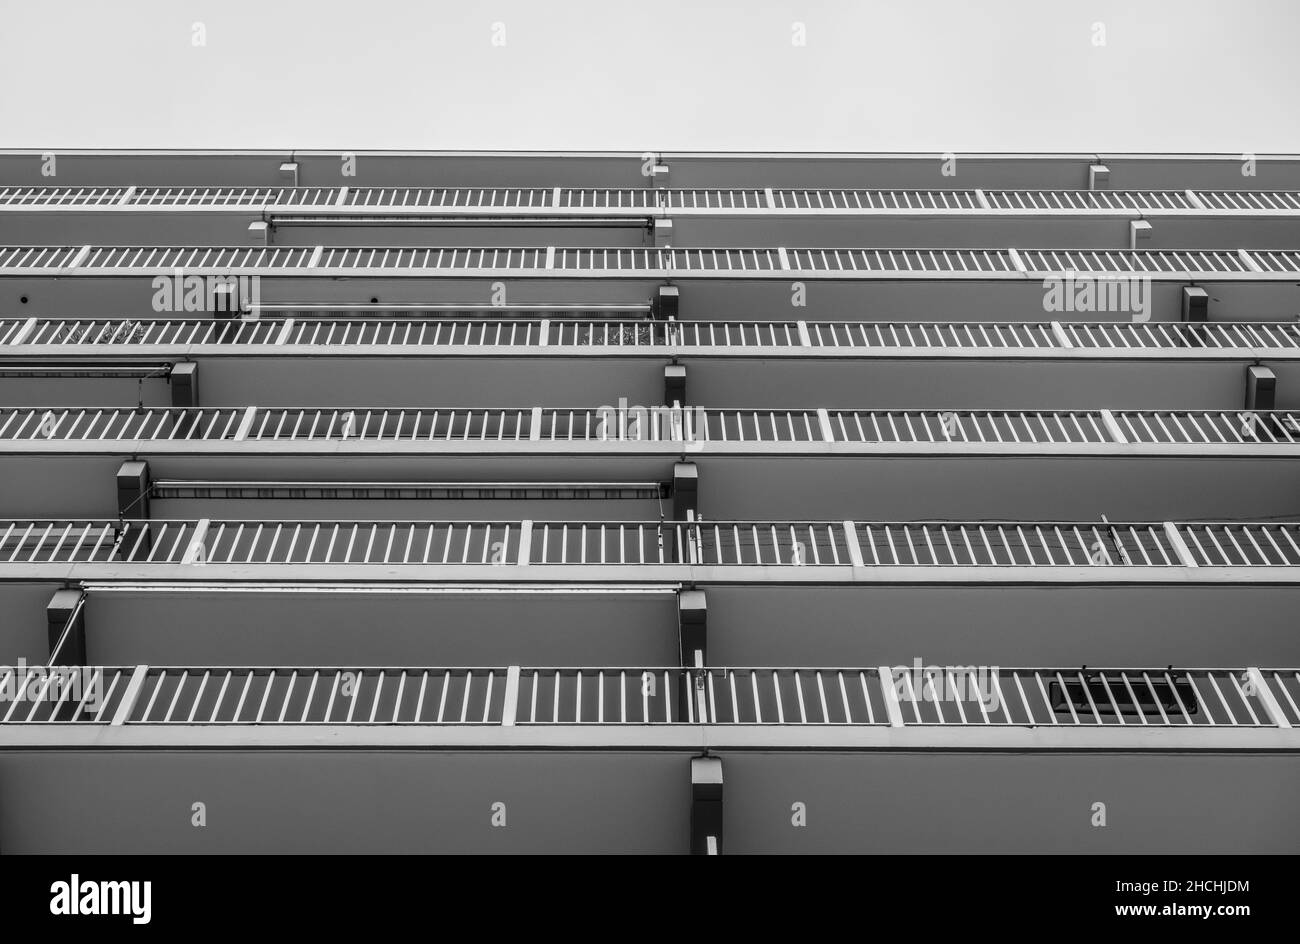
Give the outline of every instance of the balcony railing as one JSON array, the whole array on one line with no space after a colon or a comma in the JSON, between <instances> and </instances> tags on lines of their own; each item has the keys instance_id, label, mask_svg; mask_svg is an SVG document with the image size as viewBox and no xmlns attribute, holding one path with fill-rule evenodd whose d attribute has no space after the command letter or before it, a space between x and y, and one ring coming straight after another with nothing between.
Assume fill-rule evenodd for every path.
<instances>
[{"instance_id":1,"label":"balcony railing","mask_svg":"<svg viewBox=\"0 0 1300 944\"><path fill-rule=\"evenodd\" d=\"M132 562L147 564L242 565L604 566L689 565L709 567L998 568L1235 568L1300 566L1300 522L948 522L704 521L691 522L565 521L483 521L215 519L128 521L98 519L14 519L0 521L0 565Z\"/></svg>"},{"instance_id":2,"label":"balcony railing","mask_svg":"<svg viewBox=\"0 0 1300 944\"><path fill-rule=\"evenodd\" d=\"M104 445L132 442L225 443L236 449L242 444L413 444L433 450L456 443L537 444L578 443L615 446L661 443L769 447L823 444L864 447L938 446L959 450L969 447L1051 447L1067 452L1110 446L1146 447L1160 454L1164 447L1204 448L1228 447L1246 456L1258 447L1300 446L1300 413L1285 411L1078 410L1074 411L727 409L692 407L634 407L605 405L588 407L319 409L275 407L172 408L118 408L32 407L0 408L0 443Z\"/></svg>"},{"instance_id":3,"label":"balcony railing","mask_svg":"<svg viewBox=\"0 0 1300 944\"><path fill-rule=\"evenodd\" d=\"M481 214L534 211L565 215L583 211L613 214L707 213L748 215L829 213L876 214L886 213L947 214L1223 215L1300 214L1300 193L1291 191L1081 190L914 190L759 188L728 189L411 187L370 188L358 187L0 187L0 209L137 210L242 210L263 213L305 210L339 216L358 215L368 211L395 214L450 212Z\"/></svg>"},{"instance_id":4,"label":"balcony railing","mask_svg":"<svg viewBox=\"0 0 1300 944\"><path fill-rule=\"evenodd\" d=\"M682 349L723 349L729 352L813 351L871 355L896 351L950 352L1040 352L1046 356L1070 350L1118 355L1192 351L1198 355L1252 356L1266 350L1272 357L1300 352L1300 324L1295 322L1135 323L1060 323L1048 322L942 323L819 321L652 321L644 319L532 318L260 318L254 319L0 319L0 345L57 347L72 350L94 348L170 347L180 349L210 345L253 347L419 347L479 349L536 349L598 348L602 351L648 353Z\"/></svg>"},{"instance_id":5,"label":"balcony railing","mask_svg":"<svg viewBox=\"0 0 1300 944\"><path fill-rule=\"evenodd\" d=\"M453 726L734 725L778 727L889 727L1216 728L1239 729L1282 728L1300 726L1300 673L1293 669L1029 668L914 666L857 668L565 668L186 667L135 666L54 668L20 678L18 668L0 668L0 691L23 694L0 701L0 725L240 725Z\"/></svg>"},{"instance_id":6,"label":"balcony railing","mask_svg":"<svg viewBox=\"0 0 1300 944\"><path fill-rule=\"evenodd\" d=\"M1293 281L1300 268L1300 250L1236 249L1167 250L830 248L639 248L499 247L478 248L215 246L0 246L0 274L7 276L175 276L178 270L188 276L335 277L533 277L671 279L787 279L793 276L839 280L924 280L941 279L1034 281L1079 276L1106 279L1152 279L1185 281L1190 278Z\"/></svg>"}]
</instances>

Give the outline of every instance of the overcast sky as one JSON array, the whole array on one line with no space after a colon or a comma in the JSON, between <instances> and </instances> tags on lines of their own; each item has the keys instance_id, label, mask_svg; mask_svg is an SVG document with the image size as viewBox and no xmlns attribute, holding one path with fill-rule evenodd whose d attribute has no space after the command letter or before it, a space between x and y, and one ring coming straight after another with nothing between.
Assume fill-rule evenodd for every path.
<instances>
[{"instance_id":1,"label":"overcast sky","mask_svg":"<svg viewBox=\"0 0 1300 944\"><path fill-rule=\"evenodd\" d=\"M993 151L1135 151L1300 152L1300 0L747 0L554 0L424 0L116 0L0 0L0 147L170 147L364 150L378 148L491 149Z\"/></svg>"}]
</instances>

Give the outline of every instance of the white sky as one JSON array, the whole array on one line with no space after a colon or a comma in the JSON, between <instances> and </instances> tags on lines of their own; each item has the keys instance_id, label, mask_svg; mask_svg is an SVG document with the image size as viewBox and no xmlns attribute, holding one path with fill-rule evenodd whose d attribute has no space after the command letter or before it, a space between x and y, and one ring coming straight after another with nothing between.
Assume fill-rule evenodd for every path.
<instances>
[{"instance_id":1,"label":"white sky","mask_svg":"<svg viewBox=\"0 0 1300 944\"><path fill-rule=\"evenodd\" d=\"M382 148L487 149L990 151L1131 151L1300 152L1300 0L729 0L464 0L457 2L298 0L0 0L0 148L170 147L364 150ZM806 25L806 46L791 43L795 22ZM207 45L192 44L194 23L203 23ZM492 45L494 24L503 24L505 45ZM1105 46L1093 45L1097 23L1104 25Z\"/></svg>"}]
</instances>

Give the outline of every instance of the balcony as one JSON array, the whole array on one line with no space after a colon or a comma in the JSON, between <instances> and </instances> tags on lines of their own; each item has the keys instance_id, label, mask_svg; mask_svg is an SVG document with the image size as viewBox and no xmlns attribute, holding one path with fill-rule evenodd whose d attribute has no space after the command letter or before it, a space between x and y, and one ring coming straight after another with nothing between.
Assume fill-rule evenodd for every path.
<instances>
[{"instance_id":1,"label":"balcony","mask_svg":"<svg viewBox=\"0 0 1300 944\"><path fill-rule=\"evenodd\" d=\"M792 282L804 285L807 315L835 319L847 311L877 310L885 319L904 320L910 312L927 321L938 311L957 321L1040 320L1046 308L1044 280L1092 279L1136 291L1142 296L1100 305L1118 321L1132 321L1140 301L1142 320L1178 321L1183 312L1182 288L1195 282L1212 296L1211 314L1246 311L1263 320L1285 320L1294 316L1300 250L1230 248L1183 250L952 248L629 248L546 246L480 247L248 246L0 246L0 274L5 292L4 314L14 314L26 298L46 316L132 317L157 299L157 278L252 279L240 304L321 307L374 304L463 306L488 302L495 282L507 281L512 305L645 305L667 281L680 287L682 318L787 320L793 307Z\"/></svg>"},{"instance_id":2,"label":"balcony","mask_svg":"<svg viewBox=\"0 0 1300 944\"><path fill-rule=\"evenodd\" d=\"M198 777L210 809L261 811L256 821L239 815L218 835L223 848L314 851L483 851L592 850L683 851L689 834L689 760L705 748L726 772L726 851L850 850L870 841L879 850L1067 848L1071 837L1060 813L1100 794L1115 808L1180 819L1244 797L1230 830L1212 816L1187 849L1284 849L1290 835L1273 827L1288 807L1274 784L1293 770L1300 677L1293 668L1002 669L981 677L973 667L908 668L715 669L262 667L130 665L95 667L34 686L45 697L1 705L11 851L194 850L197 831L155 823L159 805L181 805ZM790 829L791 796L809 813L807 829ZM429 829L411 830L409 823L422 801ZM512 829L491 830L490 814L505 811ZM993 696L946 697L964 684ZM319 829L321 804L333 811L330 830ZM866 789L874 816L855 816ZM73 677L104 693L92 703ZM373 801L376 778L385 784L383 804ZM934 839L933 828L951 819L952 831ZM977 828L955 828L977 810ZM429 783L437 784L438 803L428 807ZM1142 841L1122 838L1120 848L1142 847ZM581 827L552 831L556 819ZM853 783L851 797L830 785ZM319 784L303 800L301 783Z\"/></svg>"},{"instance_id":3,"label":"balcony","mask_svg":"<svg viewBox=\"0 0 1300 944\"><path fill-rule=\"evenodd\" d=\"M0 514L100 516L114 512L114 470L123 460L146 458L153 478L183 481L455 483L520 482L523 459L532 482L668 483L682 460L696 464L701 508L717 518L744 518L777 506L794 517L871 517L1036 518L1195 514L1199 517L1275 516L1297 507L1291 461L1300 457L1300 414L1284 411L1220 410L1093 410L1047 411L642 408L608 405L567 409L535 407L504 409L91 408L29 407L0 410L0 451L11 487L0 499ZM184 505L178 517L210 515L207 505ZM476 517L475 505L449 506L449 516ZM270 517L294 517L288 506L270 506ZM335 505L316 513L350 516Z\"/></svg>"},{"instance_id":4,"label":"balcony","mask_svg":"<svg viewBox=\"0 0 1300 944\"><path fill-rule=\"evenodd\" d=\"M1067 245L1079 248L1117 248L1129 245L1131 221L1152 221L1149 239L1153 249L1192 249L1215 245L1227 237L1250 249L1293 244L1300 231L1300 192L1220 190L906 190L773 188L721 189L640 188L196 187L14 187L0 188L0 241L58 241L71 226L91 241L125 243L164 239L176 243L238 244L250 240L249 224L267 224L267 236L279 245L313 245L318 242L416 246L491 243L503 238L541 246L593 244L632 247L654 243L654 220L671 220L674 245L772 245L788 241L810 245L845 246L908 242L919 246L1019 244L1029 246Z\"/></svg>"},{"instance_id":5,"label":"balcony","mask_svg":"<svg viewBox=\"0 0 1300 944\"><path fill-rule=\"evenodd\" d=\"M1284 522L719 522L504 522L214 520L0 520L0 579L334 579L347 574L363 576L366 567L383 567L376 579L448 577L506 583L531 580L596 579L701 582L853 583L878 581L927 583L966 579L1100 583L1115 581L1157 582L1295 581L1300 572L1299 524Z\"/></svg>"},{"instance_id":6,"label":"balcony","mask_svg":"<svg viewBox=\"0 0 1300 944\"><path fill-rule=\"evenodd\" d=\"M24 691L0 717L0 742L15 745L191 747L257 743L279 747L316 745L327 735L333 743L399 745L754 749L812 747L864 750L908 747L965 750L1019 747L1035 750L1114 749L1294 749L1300 720L1300 672L1290 669L978 669L974 666L838 668L490 668L139 667L55 667L20 680L13 668L0 671L0 686Z\"/></svg>"},{"instance_id":7,"label":"balcony","mask_svg":"<svg viewBox=\"0 0 1300 944\"><path fill-rule=\"evenodd\" d=\"M1229 409L1242 403L1246 368L1262 360L1277 375L1277 406L1300 408L1300 326L1293 322L1130 323L1010 322L653 321L564 311L505 319L500 314L454 317L426 309L364 318L339 312L292 309L250 320L173 319L69 320L38 318L0 320L0 386L7 406L74 406L80 403L161 407L175 402L169 376L177 363L198 363L205 406L298 402L343 408L356 403L399 408L418 398L452 407L506 407L533 399L548 402L657 403L664 398L663 368L671 362L687 367L689 396L698 402L778 409L788 405L788 390L803 390L827 407L851 408L867 401L881 408L942 410L956 402L969 409L1009 410L1023 404L1026 390L1033 390L1039 408L1066 409L1081 403L1116 409Z\"/></svg>"}]
</instances>

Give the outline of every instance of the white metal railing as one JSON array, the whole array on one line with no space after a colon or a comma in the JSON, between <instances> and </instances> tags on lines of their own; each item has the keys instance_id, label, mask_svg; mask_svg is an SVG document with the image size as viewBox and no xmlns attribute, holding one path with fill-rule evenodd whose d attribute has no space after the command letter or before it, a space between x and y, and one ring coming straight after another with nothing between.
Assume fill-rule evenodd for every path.
<instances>
[{"instance_id":1,"label":"white metal railing","mask_svg":"<svg viewBox=\"0 0 1300 944\"><path fill-rule=\"evenodd\" d=\"M1032 521L983 522L671 521L342 521L255 519L150 520L14 519L0 522L0 565L130 562L169 564L349 564L488 565L500 566L693 564L702 566L1007 567L1300 567L1296 522L1066 522Z\"/></svg>"},{"instance_id":2,"label":"white metal railing","mask_svg":"<svg viewBox=\"0 0 1300 944\"><path fill-rule=\"evenodd\" d=\"M1017 271L1012 253L1002 249L789 249L790 270L826 272L854 272L880 274L932 273L936 274L1011 275Z\"/></svg>"},{"instance_id":3,"label":"white metal railing","mask_svg":"<svg viewBox=\"0 0 1300 944\"><path fill-rule=\"evenodd\" d=\"M60 246L0 246L0 271L9 270L17 270L40 271L66 268L77 258L81 251L80 247Z\"/></svg>"},{"instance_id":4,"label":"white metal railing","mask_svg":"<svg viewBox=\"0 0 1300 944\"><path fill-rule=\"evenodd\" d=\"M983 193L991 209L1003 211L1036 212L1063 212L1074 213L1090 211L1109 212L1138 211L1194 211L1199 210L1185 191L1120 191L1098 190L1081 191L1061 190L985 190Z\"/></svg>"},{"instance_id":5,"label":"white metal railing","mask_svg":"<svg viewBox=\"0 0 1300 944\"><path fill-rule=\"evenodd\" d=\"M282 187L270 188L220 187L216 188L196 187L138 187L120 207L178 208L191 209L240 207L257 210L270 206L299 208L306 207L317 208L331 206L336 202L338 191L334 188L307 187L299 188Z\"/></svg>"},{"instance_id":6,"label":"white metal railing","mask_svg":"<svg viewBox=\"0 0 1300 944\"><path fill-rule=\"evenodd\" d=\"M1271 212L1294 213L1300 210L1300 193L1287 191L1193 191L1196 201L1209 210L1236 213Z\"/></svg>"},{"instance_id":7,"label":"white metal railing","mask_svg":"<svg viewBox=\"0 0 1300 944\"><path fill-rule=\"evenodd\" d=\"M1284 710L1274 718L1271 705L1288 699L1293 714L1297 675L1293 670L1165 669L1012 669L976 670L971 667L920 667L892 673L904 724L1032 726L1245 727L1271 727L1291 721Z\"/></svg>"},{"instance_id":8,"label":"white metal railing","mask_svg":"<svg viewBox=\"0 0 1300 944\"><path fill-rule=\"evenodd\" d=\"M248 441L311 441L341 439L361 442L390 440L448 441L528 441L533 416L531 409L353 410L259 409L246 434Z\"/></svg>"},{"instance_id":9,"label":"white metal railing","mask_svg":"<svg viewBox=\"0 0 1300 944\"><path fill-rule=\"evenodd\" d=\"M1300 271L1300 250L1141 250L993 249L730 248L664 248L490 247L480 248L344 247L98 246L74 247L0 246L0 273L15 275L175 275L178 269L188 274L336 277L350 275L474 277L506 273L522 277L564 275L586 278L785 278L790 274L837 279L920 279L943 278L1033 280L1082 274L1110 278L1216 278L1288 280Z\"/></svg>"},{"instance_id":10,"label":"white metal railing","mask_svg":"<svg viewBox=\"0 0 1300 944\"><path fill-rule=\"evenodd\" d=\"M1300 529L1294 522L1260 523L1193 523L1178 525L1178 531L1190 553L1191 561L1198 566L1294 566L1300 563Z\"/></svg>"},{"instance_id":11,"label":"white metal railing","mask_svg":"<svg viewBox=\"0 0 1300 944\"><path fill-rule=\"evenodd\" d=\"M1148 411L1115 411L1111 414L1127 442L1144 444L1240 445L1300 443L1300 413L1285 411Z\"/></svg>"},{"instance_id":12,"label":"white metal railing","mask_svg":"<svg viewBox=\"0 0 1300 944\"><path fill-rule=\"evenodd\" d=\"M1300 446L1300 413L1289 411L1068 410L1064 411L767 409L722 409L685 406L644 408L608 405L591 407L448 408L130 407L0 407L0 442L100 443L155 441L250 443L420 443L424 444L534 442L752 444L940 445L959 449L964 446L1229 446L1248 456L1253 447Z\"/></svg>"},{"instance_id":13,"label":"white metal railing","mask_svg":"<svg viewBox=\"0 0 1300 944\"><path fill-rule=\"evenodd\" d=\"M861 443L1002 443L1047 444L1081 443L1100 444L1113 442L1100 411L867 411L829 410L827 414L833 441Z\"/></svg>"},{"instance_id":14,"label":"white metal railing","mask_svg":"<svg viewBox=\"0 0 1300 944\"><path fill-rule=\"evenodd\" d=\"M886 211L906 211L930 213L977 210L981 208L977 193L969 190L878 190L853 189L774 189L773 194L773 210L828 211L867 213Z\"/></svg>"},{"instance_id":15,"label":"white metal railing","mask_svg":"<svg viewBox=\"0 0 1300 944\"><path fill-rule=\"evenodd\" d=\"M299 269L308 267L314 251L311 247L127 246L91 246L77 264L77 270L105 272L145 272L164 271L173 276L177 270L222 270Z\"/></svg>"},{"instance_id":16,"label":"white metal railing","mask_svg":"<svg viewBox=\"0 0 1300 944\"><path fill-rule=\"evenodd\" d=\"M141 667L97 667L85 670L77 692L70 684L63 698L51 697L14 702L7 710L0 701L0 723L64 722L171 725L270 725L303 724L388 725L433 724L479 725L501 723L507 669L413 668ZM56 694L63 687L57 679L49 684Z\"/></svg>"},{"instance_id":17,"label":"white metal railing","mask_svg":"<svg viewBox=\"0 0 1300 944\"><path fill-rule=\"evenodd\" d=\"M9 186L0 188L0 209L35 208L57 209L62 208L108 208L120 206L130 191L125 187L41 187Z\"/></svg>"},{"instance_id":18,"label":"white metal railing","mask_svg":"<svg viewBox=\"0 0 1300 944\"><path fill-rule=\"evenodd\" d=\"M1300 322L1131 323L1024 322L682 321L654 321L643 318L590 318L571 315L553 318L432 317L428 318L289 317L246 319L74 319L22 318L0 319L0 345L73 347L188 346L200 345L303 346L390 346L544 348L591 347L613 350L663 350L679 348L722 348L734 350L810 350L863 353L895 351L1039 351L1049 354L1066 350L1093 351L1113 354L1192 350L1241 356L1261 351L1300 351Z\"/></svg>"},{"instance_id":19,"label":"white metal railing","mask_svg":"<svg viewBox=\"0 0 1300 944\"><path fill-rule=\"evenodd\" d=\"M19 319L0 321L0 344L45 345L70 348L85 347L182 346L214 344L276 345L283 328L283 324L270 320L215 319L41 319L28 321Z\"/></svg>"},{"instance_id":20,"label":"white metal railing","mask_svg":"<svg viewBox=\"0 0 1300 944\"><path fill-rule=\"evenodd\" d=\"M196 441L233 440L247 411L241 408L56 408L0 408L0 441L105 442L140 440L162 441L177 440Z\"/></svg>"},{"instance_id":21,"label":"white metal railing","mask_svg":"<svg viewBox=\"0 0 1300 944\"><path fill-rule=\"evenodd\" d=\"M1147 322L1143 323L1060 323L1061 330L1073 348L1114 351L1129 350L1166 350L1192 348L1215 350L1295 349L1300 346L1300 324L1293 322L1217 322L1197 324Z\"/></svg>"},{"instance_id":22,"label":"white metal railing","mask_svg":"<svg viewBox=\"0 0 1300 944\"><path fill-rule=\"evenodd\" d=\"M920 522L914 523L857 523L854 528L864 566L1021 567L1087 567L1126 566L1157 567L1179 566L1182 562L1165 526L1157 523L1007 522L1003 523Z\"/></svg>"},{"instance_id":23,"label":"white metal railing","mask_svg":"<svg viewBox=\"0 0 1300 944\"><path fill-rule=\"evenodd\" d=\"M1248 257L1243 250L1079 250L1020 249L1019 254L1028 275L1036 278L1057 276L1064 273L1083 274L1095 273L1112 276L1149 277L1164 275L1207 275L1232 276L1269 271L1251 266L1248 260L1260 251L1252 250ZM1296 255L1288 251L1277 254L1283 257Z\"/></svg>"},{"instance_id":24,"label":"white metal railing","mask_svg":"<svg viewBox=\"0 0 1300 944\"><path fill-rule=\"evenodd\" d=\"M926 213L1124 213L1247 214L1300 212L1300 193L1292 191L1078 190L937 190L801 188L676 188L340 187L9 187L0 187L0 209L157 209L202 210L241 209L265 213L306 208L341 216L374 209L389 213L450 211L475 212L535 210L557 212L700 212L762 214L777 212Z\"/></svg>"},{"instance_id":25,"label":"white metal railing","mask_svg":"<svg viewBox=\"0 0 1300 944\"><path fill-rule=\"evenodd\" d=\"M142 666L49 668L42 679L18 678L18 668L0 668L0 691L22 691L25 696L0 699L0 724L200 725L277 726L294 725L396 726L429 725L691 725L958 727L1294 728L1300 721L1300 671L1280 668L1001 668L994 666L911 666L855 668L530 668Z\"/></svg>"}]
</instances>

